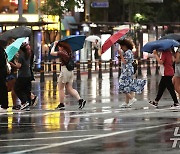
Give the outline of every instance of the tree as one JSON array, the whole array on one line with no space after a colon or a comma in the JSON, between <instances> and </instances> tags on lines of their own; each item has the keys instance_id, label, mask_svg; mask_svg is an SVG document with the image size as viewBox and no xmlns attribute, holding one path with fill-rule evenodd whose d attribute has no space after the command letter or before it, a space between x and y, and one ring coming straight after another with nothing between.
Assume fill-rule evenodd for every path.
<instances>
[{"instance_id":1,"label":"tree","mask_svg":"<svg viewBox=\"0 0 180 154\"><path fill-rule=\"evenodd\" d=\"M61 20L65 12L70 11L74 9L75 5L79 7L80 5L81 0L46 0L44 4L40 7L41 12L48 15L55 15L53 16L57 15L59 16L60 28L59 26L60 30L60 38L61 36Z\"/></svg>"}]
</instances>

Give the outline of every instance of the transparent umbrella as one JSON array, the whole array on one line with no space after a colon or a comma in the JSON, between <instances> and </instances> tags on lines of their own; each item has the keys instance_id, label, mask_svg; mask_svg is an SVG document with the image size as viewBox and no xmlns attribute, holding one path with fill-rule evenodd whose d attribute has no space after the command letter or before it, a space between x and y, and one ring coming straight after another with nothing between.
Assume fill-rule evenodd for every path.
<instances>
[{"instance_id":1,"label":"transparent umbrella","mask_svg":"<svg viewBox=\"0 0 180 154\"><path fill-rule=\"evenodd\" d=\"M84 40L91 42L95 42L95 40L98 40L99 43L101 40L101 38L95 35L91 35L85 38L87 39Z\"/></svg>"}]
</instances>

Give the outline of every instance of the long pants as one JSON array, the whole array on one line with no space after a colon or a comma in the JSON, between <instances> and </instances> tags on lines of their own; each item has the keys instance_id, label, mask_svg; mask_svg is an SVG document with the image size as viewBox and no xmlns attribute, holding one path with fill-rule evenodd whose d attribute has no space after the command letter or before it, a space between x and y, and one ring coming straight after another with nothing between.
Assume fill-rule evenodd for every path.
<instances>
[{"instance_id":1,"label":"long pants","mask_svg":"<svg viewBox=\"0 0 180 154\"><path fill-rule=\"evenodd\" d=\"M160 80L158 92L156 97L155 100L156 101L158 102L161 98L166 88L167 88L174 102L174 104L178 103L177 97L175 92L173 83L172 82L172 76L162 76L161 80Z\"/></svg>"},{"instance_id":2,"label":"long pants","mask_svg":"<svg viewBox=\"0 0 180 154\"><path fill-rule=\"evenodd\" d=\"M8 107L8 93L6 84L6 80L5 77L0 77L0 102L1 108L7 109Z\"/></svg>"},{"instance_id":3,"label":"long pants","mask_svg":"<svg viewBox=\"0 0 180 154\"><path fill-rule=\"evenodd\" d=\"M22 104L25 104L27 102L31 103L31 77L20 77L18 78L17 79L15 85L14 90L17 96L21 101Z\"/></svg>"}]
</instances>

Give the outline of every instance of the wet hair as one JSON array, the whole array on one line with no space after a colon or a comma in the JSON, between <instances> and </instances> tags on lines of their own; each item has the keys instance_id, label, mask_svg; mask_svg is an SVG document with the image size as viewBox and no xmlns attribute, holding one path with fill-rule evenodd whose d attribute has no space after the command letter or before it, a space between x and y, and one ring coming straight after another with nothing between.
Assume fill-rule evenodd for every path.
<instances>
[{"instance_id":1,"label":"wet hair","mask_svg":"<svg viewBox=\"0 0 180 154\"><path fill-rule=\"evenodd\" d=\"M26 61L31 55L31 52L27 52L27 47L29 44L25 42L21 44L23 45L20 46L20 50L23 51L24 55L25 53L25 57Z\"/></svg>"},{"instance_id":2,"label":"wet hair","mask_svg":"<svg viewBox=\"0 0 180 154\"><path fill-rule=\"evenodd\" d=\"M134 45L132 41L127 39L122 39L124 40L118 40L117 43L121 44L119 45L125 46L129 49L132 50Z\"/></svg>"},{"instance_id":3,"label":"wet hair","mask_svg":"<svg viewBox=\"0 0 180 154\"><path fill-rule=\"evenodd\" d=\"M63 47L68 53L70 56L72 54L72 50L69 44L65 42L58 42L57 45L59 47Z\"/></svg>"}]
</instances>

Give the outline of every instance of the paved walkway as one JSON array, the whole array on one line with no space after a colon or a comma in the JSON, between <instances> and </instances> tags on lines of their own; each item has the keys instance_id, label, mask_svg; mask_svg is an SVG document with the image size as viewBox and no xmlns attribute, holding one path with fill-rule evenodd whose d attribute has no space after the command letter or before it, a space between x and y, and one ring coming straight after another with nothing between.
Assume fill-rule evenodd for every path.
<instances>
[{"instance_id":1,"label":"paved walkway","mask_svg":"<svg viewBox=\"0 0 180 154\"><path fill-rule=\"evenodd\" d=\"M67 110L63 111L53 110L58 104L58 95L56 83L53 83L51 78L46 78L45 83L40 83L38 78L33 84L33 92L38 95L39 101L36 107L32 108L30 112L24 111L12 111L11 109L6 113L0 113L0 153L59 153L86 154L90 153L97 154L122 154L134 154L155 153L160 154L162 153L175 154L179 153L179 141L177 145L173 144L174 139L179 139L174 134L174 130L178 130L180 125L179 116L179 110L170 110L169 106L173 103L167 91L166 90L160 102L160 109L155 109L148 104L148 100L153 99L157 92L157 88L159 81L159 76L154 75L147 77L144 71L142 78L146 78L148 82L142 94L136 96L138 101L130 108L126 109L122 109L118 106L124 101L124 95L118 93L118 84L117 73L114 74L114 78L110 81L109 74L103 74L103 79L99 80L96 74L93 75L92 80L88 80L85 74L80 81L74 82L74 86L79 92L81 96L87 100L87 104L83 110L78 110L78 105L76 100L68 95L67 96L65 101Z\"/></svg>"}]
</instances>

